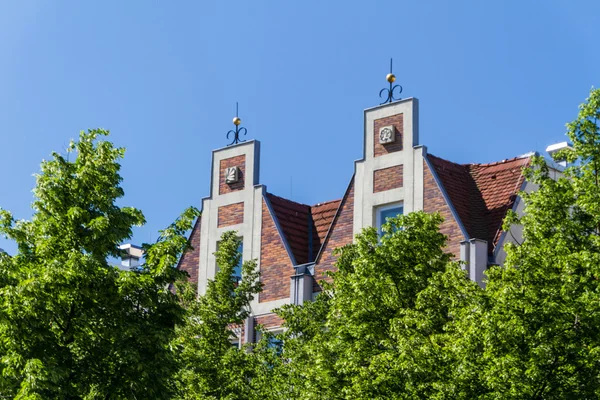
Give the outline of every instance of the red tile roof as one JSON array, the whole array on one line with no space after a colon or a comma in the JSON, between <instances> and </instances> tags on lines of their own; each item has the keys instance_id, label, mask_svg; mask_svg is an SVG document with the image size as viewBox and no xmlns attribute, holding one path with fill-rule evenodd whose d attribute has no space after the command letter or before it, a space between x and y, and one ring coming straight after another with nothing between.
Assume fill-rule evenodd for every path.
<instances>
[{"instance_id":1,"label":"red tile roof","mask_svg":"<svg viewBox=\"0 0 600 400\"><path fill-rule=\"evenodd\" d=\"M475 164L471 166L471 173L475 180L485 204L487 212L487 240L495 246L500 238L502 225L505 216L508 210L512 208L516 199L518 193L521 189L525 179L523 172L523 168L529 166L531 161L531 157L522 157L489 164Z\"/></svg>"},{"instance_id":2,"label":"red tile roof","mask_svg":"<svg viewBox=\"0 0 600 400\"><path fill-rule=\"evenodd\" d=\"M303 264L309 262L309 223L310 207L306 205L294 202L274 195L266 192L266 196L269 200L278 223L285 237L283 238L289 246L295 258L297 264Z\"/></svg>"},{"instance_id":3,"label":"red tile roof","mask_svg":"<svg viewBox=\"0 0 600 400\"><path fill-rule=\"evenodd\" d=\"M324 242L326 236L341 202L341 199L316 204L311 207L311 212L316 234L313 237L313 252L315 258L319 251L319 250Z\"/></svg>"},{"instance_id":4,"label":"red tile roof","mask_svg":"<svg viewBox=\"0 0 600 400\"><path fill-rule=\"evenodd\" d=\"M508 210L512 208L517 195L524 181L523 168L529 165L531 157L520 157L488 164L457 164L429 154L427 156L438 176L442 185L468 234L472 238L477 238L487 240L489 254L493 253L495 247L500 237L502 222Z\"/></svg>"},{"instance_id":5,"label":"red tile roof","mask_svg":"<svg viewBox=\"0 0 600 400\"><path fill-rule=\"evenodd\" d=\"M284 239L289 246L295 258L297 265L312 262L318 253L332 222L341 200L336 200L318 204L312 207L304 204L298 203L269 193L265 193L271 205L275 217L284 235Z\"/></svg>"}]
</instances>

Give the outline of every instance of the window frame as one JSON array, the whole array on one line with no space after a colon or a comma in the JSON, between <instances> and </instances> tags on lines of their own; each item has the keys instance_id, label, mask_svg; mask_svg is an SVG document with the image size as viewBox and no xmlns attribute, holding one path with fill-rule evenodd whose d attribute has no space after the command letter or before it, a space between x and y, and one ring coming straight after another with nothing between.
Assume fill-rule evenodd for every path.
<instances>
[{"instance_id":1,"label":"window frame","mask_svg":"<svg viewBox=\"0 0 600 400\"><path fill-rule=\"evenodd\" d=\"M240 240L240 244L237 250L240 254L241 255L239 264L235 267L234 268L232 275L233 278L236 278L236 284L237 284L241 283L242 279L242 270L244 261L243 254L244 246L243 237L241 237ZM235 270L238 269L239 267L239 276L234 273L238 272Z\"/></svg>"},{"instance_id":2,"label":"window frame","mask_svg":"<svg viewBox=\"0 0 600 400\"><path fill-rule=\"evenodd\" d=\"M404 215L404 206L403 202L397 202L375 207L375 226L378 232L378 235L381 237L383 233L382 230L382 225L387 221L382 221L382 214L383 212L397 208L401 209L400 213L395 215Z\"/></svg>"},{"instance_id":3,"label":"window frame","mask_svg":"<svg viewBox=\"0 0 600 400\"><path fill-rule=\"evenodd\" d=\"M281 334L285 332L285 329L282 327L273 327L271 328L263 329L264 332L267 332L273 335L277 335ZM279 340L280 344L276 344L271 342L267 345L270 348L275 347L277 348L277 352L280 353L283 349L283 340ZM262 339L263 333L262 331L256 331L256 341L257 343Z\"/></svg>"},{"instance_id":4,"label":"window frame","mask_svg":"<svg viewBox=\"0 0 600 400\"><path fill-rule=\"evenodd\" d=\"M240 240L240 244L237 250L240 252L241 256L239 265L235 267L231 275L232 278L236 278L235 280L236 286L240 284L242 280L242 270L244 261L243 252L243 248L244 244L243 240L243 236L241 237L237 236ZM215 273L219 271L220 269L215 258ZM218 252L219 248L221 242L219 239L216 243L217 250ZM239 276L235 274L237 272L235 268L239 268Z\"/></svg>"}]
</instances>

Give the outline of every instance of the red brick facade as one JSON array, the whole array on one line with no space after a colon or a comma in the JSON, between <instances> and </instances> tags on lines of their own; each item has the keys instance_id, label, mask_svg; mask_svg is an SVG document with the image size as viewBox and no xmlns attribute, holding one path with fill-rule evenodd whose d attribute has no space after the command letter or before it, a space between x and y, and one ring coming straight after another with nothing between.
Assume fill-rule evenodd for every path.
<instances>
[{"instance_id":1,"label":"red brick facade","mask_svg":"<svg viewBox=\"0 0 600 400\"><path fill-rule=\"evenodd\" d=\"M329 236L325 243L320 256L316 263L314 277L316 282L323 280L331 280L325 276L325 272L336 270L334 265L337 259L333 254L334 250L347 244L352 243L353 239L354 203L354 177L352 179L346 194L341 203L338 215L334 220L331 227ZM315 290L319 289L317 286Z\"/></svg>"},{"instance_id":2,"label":"red brick facade","mask_svg":"<svg viewBox=\"0 0 600 400\"><path fill-rule=\"evenodd\" d=\"M267 314L254 317L255 328L259 325L263 326L264 329L269 330L281 327L284 321L284 320L276 314L272 313L271 314ZM256 336L257 331L255 329L254 335L252 339L255 343L257 340L257 334Z\"/></svg>"},{"instance_id":3,"label":"red brick facade","mask_svg":"<svg viewBox=\"0 0 600 400\"><path fill-rule=\"evenodd\" d=\"M290 297L290 277L295 273L289 256L265 201L263 199L262 212L262 225L260 266L261 280L264 286L262 291L259 295L259 302L264 302L286 298Z\"/></svg>"},{"instance_id":4,"label":"red brick facade","mask_svg":"<svg viewBox=\"0 0 600 400\"><path fill-rule=\"evenodd\" d=\"M271 310L277 306L288 303L301 304L312 299L314 292L321 292L320 281L331 281L326 273L337 270L334 251L353 242L355 229L376 222L367 220L373 213L376 218L378 207L404 201L407 209L420 208L420 196L423 195L423 210L428 213L438 212L444 219L439 231L448 237L446 251L460 259L460 242L467 237L487 240L489 254L478 251L476 266L484 268L498 243L502 219L513 205L524 178L520 169L529 162L521 157L490 164L456 164L428 154L425 147L419 147L416 115L418 103L413 99L406 99L389 106L366 111L369 115L388 116L374 120L367 114L365 128L366 142L373 138L373 145L363 149L365 157L355 163L356 180L352 177L342 199L311 205L299 203L270 193L258 180L260 146L257 141L218 150L213 167L219 171L218 190L213 186L210 198L203 200L204 214L202 243L203 248L214 249L218 242L219 228L231 229L234 225L246 242L244 251L245 257L258 259L263 290L252 303L254 323L269 329L279 328L283 321ZM191 281L198 284L200 294L205 293L208 285L203 279L211 277L216 266L210 254L200 254L200 219L191 233L190 241L194 249L184 253L178 267L188 272ZM385 126L393 126L395 131L394 143L379 144L379 130ZM239 182L226 184L226 168L237 167ZM403 165L388 166L410 160L411 169L407 167L407 187L403 183ZM244 190L247 170L251 174L249 190ZM361 221L354 221L355 206L360 208ZM423 162L423 182L420 168L412 168L413 163ZM242 338L245 327L231 327ZM291 278L297 273L293 280L303 284L291 287ZM404 116L411 130L404 131ZM248 330L249 341L257 338Z\"/></svg>"},{"instance_id":5,"label":"red brick facade","mask_svg":"<svg viewBox=\"0 0 600 400\"><path fill-rule=\"evenodd\" d=\"M400 114L383 118L374 121L374 157L376 157L390 153L400 151L403 149L403 139L404 135L403 128L403 114ZM395 142L387 144L379 144L379 131L381 127L393 125L396 130Z\"/></svg>"},{"instance_id":6,"label":"red brick facade","mask_svg":"<svg viewBox=\"0 0 600 400\"><path fill-rule=\"evenodd\" d=\"M255 317L255 326L257 325L261 325L265 327L267 329L280 327L283 323L283 319L281 318L276 314L272 313L273 314L267 314Z\"/></svg>"},{"instance_id":7,"label":"red brick facade","mask_svg":"<svg viewBox=\"0 0 600 400\"><path fill-rule=\"evenodd\" d=\"M373 193L376 193L393 189L403 187L403 165L400 165L373 171Z\"/></svg>"},{"instance_id":8,"label":"red brick facade","mask_svg":"<svg viewBox=\"0 0 600 400\"><path fill-rule=\"evenodd\" d=\"M460 258L460 242L465 240L464 236L446 201L425 160L423 160L424 166L423 180L424 194L424 211L430 213L439 212L444 219L439 231L448 236L448 241L447 250L454 255L455 260Z\"/></svg>"},{"instance_id":9,"label":"red brick facade","mask_svg":"<svg viewBox=\"0 0 600 400\"><path fill-rule=\"evenodd\" d=\"M233 157L221 160L219 170L219 193L220 195L244 189L245 185L246 159L246 155L242 155ZM239 178L238 182L230 184L225 182L225 173L226 169L232 167L239 167Z\"/></svg>"},{"instance_id":10,"label":"red brick facade","mask_svg":"<svg viewBox=\"0 0 600 400\"><path fill-rule=\"evenodd\" d=\"M181 258L178 265L178 269L182 270L188 273L190 282L196 284L198 283L199 262L200 233L201 220L199 216L189 237L191 248L186 251Z\"/></svg>"},{"instance_id":11,"label":"red brick facade","mask_svg":"<svg viewBox=\"0 0 600 400\"><path fill-rule=\"evenodd\" d=\"M243 223L244 217L244 205L243 201L238 203L230 204L231 205L222 206L218 208L218 227L224 227Z\"/></svg>"}]
</instances>

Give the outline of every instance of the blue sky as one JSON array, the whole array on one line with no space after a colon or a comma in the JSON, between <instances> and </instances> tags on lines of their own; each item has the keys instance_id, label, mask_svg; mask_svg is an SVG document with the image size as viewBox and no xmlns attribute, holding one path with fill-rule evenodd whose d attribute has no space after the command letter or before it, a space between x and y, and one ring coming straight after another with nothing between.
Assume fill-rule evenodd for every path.
<instances>
[{"instance_id":1,"label":"blue sky","mask_svg":"<svg viewBox=\"0 0 600 400\"><path fill-rule=\"evenodd\" d=\"M458 162L490 162L513 157L564 139L564 124L573 119L591 87L600 85L600 53L598 49L600 2L594 1L454 1L290 2L110 1L0 1L0 207L10 210L19 218L30 218L34 177L40 162L54 150L62 152L81 129L101 127L112 131L111 140L127 149L122 171L126 195L120 204L141 208L149 223L135 230L134 243L156 240L158 230L172 222L187 205L200 206L200 199L208 195L211 150L225 146L237 100L248 137L262 141L261 180L272 193L310 204L341 197L353 171L353 161L362 155L362 110L379 104L378 91L385 86L390 57L394 57L394 72L404 89L402 96L420 99L420 139L430 153ZM13 253L16 246L0 238L0 246Z\"/></svg>"}]
</instances>

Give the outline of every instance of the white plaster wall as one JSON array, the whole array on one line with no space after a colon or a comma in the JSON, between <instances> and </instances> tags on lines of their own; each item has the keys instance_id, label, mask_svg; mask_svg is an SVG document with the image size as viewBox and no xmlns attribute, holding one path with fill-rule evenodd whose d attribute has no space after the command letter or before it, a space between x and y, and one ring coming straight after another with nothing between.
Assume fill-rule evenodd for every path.
<instances>
[{"instance_id":1,"label":"white plaster wall","mask_svg":"<svg viewBox=\"0 0 600 400\"><path fill-rule=\"evenodd\" d=\"M213 151L212 164L211 197L203 199L202 210L199 266L198 287L199 296L205 294L208 280L214 279L216 271L216 261L214 253L217 249L217 244L222 234L227 231L236 231L242 238L244 244L243 249L243 260L260 259L260 232L262 221L262 196L264 188L258 184L259 161L260 145L257 140ZM241 155L245 155L245 187L241 190L220 195L219 191L220 173L220 161ZM244 202L244 219L242 224L218 228L218 211L219 207L240 202Z\"/></svg>"},{"instance_id":2,"label":"white plaster wall","mask_svg":"<svg viewBox=\"0 0 600 400\"><path fill-rule=\"evenodd\" d=\"M364 119L364 159L355 162L355 189L353 234L358 234L363 227L375 225L375 207L402 201L405 213L423 209L423 157L426 152L424 147L418 145L418 100L414 98L408 98L397 102L365 110ZM403 114L403 149L404 150L374 157L374 122L379 119L396 115ZM403 164L403 187L373 194L373 171Z\"/></svg>"},{"instance_id":3,"label":"white plaster wall","mask_svg":"<svg viewBox=\"0 0 600 400\"><path fill-rule=\"evenodd\" d=\"M522 241L523 233L523 227L520 225L512 225L509 231L503 232L494 253L494 263L501 265L504 265L506 258L506 253L503 247L508 243L518 244ZM524 216L524 202L519 195L512 209L520 216ZM538 186L530 182L525 182L522 188L523 191L527 193L537 190Z\"/></svg>"}]
</instances>

